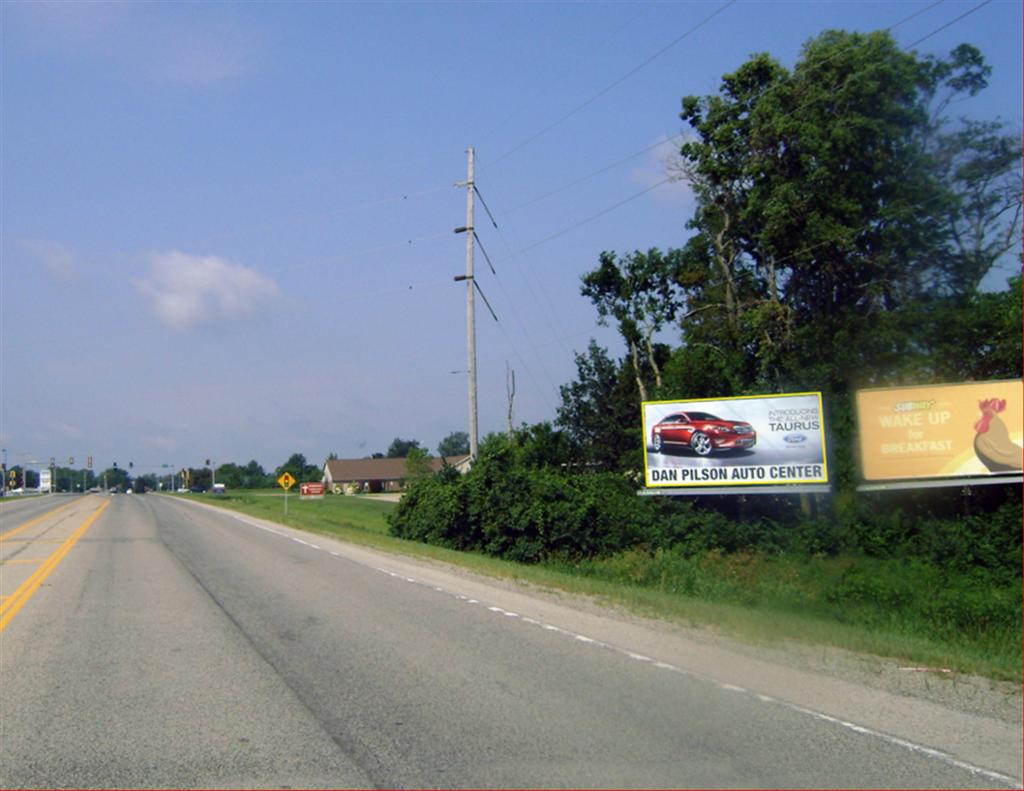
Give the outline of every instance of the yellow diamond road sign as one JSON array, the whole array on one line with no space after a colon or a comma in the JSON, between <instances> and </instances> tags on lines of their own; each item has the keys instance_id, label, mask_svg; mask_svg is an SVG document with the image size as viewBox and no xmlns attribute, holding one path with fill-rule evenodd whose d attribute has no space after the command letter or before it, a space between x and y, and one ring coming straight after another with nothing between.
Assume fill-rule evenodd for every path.
<instances>
[{"instance_id":1,"label":"yellow diamond road sign","mask_svg":"<svg viewBox=\"0 0 1024 791\"><path fill-rule=\"evenodd\" d=\"M286 490L290 489L296 482L295 478L290 473L286 471L279 477L277 481L282 488Z\"/></svg>"}]
</instances>

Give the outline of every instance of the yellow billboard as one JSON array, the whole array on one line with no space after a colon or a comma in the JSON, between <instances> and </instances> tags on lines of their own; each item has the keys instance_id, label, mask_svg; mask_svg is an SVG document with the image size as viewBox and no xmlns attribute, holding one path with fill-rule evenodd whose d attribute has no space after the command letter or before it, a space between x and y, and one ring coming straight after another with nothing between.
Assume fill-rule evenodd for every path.
<instances>
[{"instance_id":1,"label":"yellow billboard","mask_svg":"<svg viewBox=\"0 0 1024 791\"><path fill-rule=\"evenodd\" d=\"M862 473L866 481L992 475L1021 472L1024 461L1024 420L1024 383L1020 380L861 390L856 395Z\"/></svg>"}]
</instances>

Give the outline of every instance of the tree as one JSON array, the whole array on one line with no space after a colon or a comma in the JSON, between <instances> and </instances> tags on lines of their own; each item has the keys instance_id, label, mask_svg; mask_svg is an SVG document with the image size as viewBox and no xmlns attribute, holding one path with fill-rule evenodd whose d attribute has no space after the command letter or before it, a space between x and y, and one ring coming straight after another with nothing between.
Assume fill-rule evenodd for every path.
<instances>
[{"instance_id":1,"label":"tree","mask_svg":"<svg viewBox=\"0 0 1024 791\"><path fill-rule=\"evenodd\" d=\"M407 479L413 481L430 476L433 471L431 466L429 453L426 449L417 446L410 447L406 458L406 475Z\"/></svg>"},{"instance_id":2,"label":"tree","mask_svg":"<svg viewBox=\"0 0 1024 791\"><path fill-rule=\"evenodd\" d=\"M654 335L675 318L678 306L676 272L679 265L679 251L671 250L665 255L655 248L645 253L638 252L619 258L612 252L601 253L599 267L584 275L582 291L597 307L600 323L606 324L609 317L613 317L628 348L633 372L641 400L648 401L648 393L640 356L645 353L647 370L653 374L655 387L662 387L661 371L655 352Z\"/></svg>"},{"instance_id":3,"label":"tree","mask_svg":"<svg viewBox=\"0 0 1024 791\"><path fill-rule=\"evenodd\" d=\"M256 460L252 460L244 467L243 488L261 488L273 485L275 482L271 481L261 465Z\"/></svg>"},{"instance_id":4,"label":"tree","mask_svg":"<svg viewBox=\"0 0 1024 791\"><path fill-rule=\"evenodd\" d=\"M127 471L122 468L108 468L97 475L98 482L101 486L105 486L110 489L126 489L130 484L130 479Z\"/></svg>"},{"instance_id":5,"label":"tree","mask_svg":"<svg viewBox=\"0 0 1024 791\"><path fill-rule=\"evenodd\" d=\"M954 190L955 200L948 208L946 221L950 232L949 254L942 269L945 287L951 294L969 297L976 292L982 280L998 261L1014 248L1019 248L1022 199L1019 168L1021 159L1019 136L1004 134L1005 125L999 121L984 122L961 118L959 129L937 136L933 154L938 174Z\"/></svg>"},{"instance_id":6,"label":"tree","mask_svg":"<svg viewBox=\"0 0 1024 791\"><path fill-rule=\"evenodd\" d=\"M576 354L577 379L560 388L562 402L557 411L556 424L565 431L576 450L576 457L579 462L595 465L608 469L639 469L642 465L639 394L631 366L617 363L610 358L606 350L591 339L586 354Z\"/></svg>"},{"instance_id":7,"label":"tree","mask_svg":"<svg viewBox=\"0 0 1024 791\"><path fill-rule=\"evenodd\" d=\"M469 453L470 446L468 433L463 431L453 431L440 442L437 449L439 454L442 458L454 456L465 455Z\"/></svg>"},{"instance_id":8,"label":"tree","mask_svg":"<svg viewBox=\"0 0 1024 791\"><path fill-rule=\"evenodd\" d=\"M317 482L321 480L323 476L322 470L319 466L307 463L306 458L303 453L293 453L284 464L277 468L273 477L275 481L286 471L290 473L298 482Z\"/></svg>"},{"instance_id":9,"label":"tree","mask_svg":"<svg viewBox=\"0 0 1024 791\"><path fill-rule=\"evenodd\" d=\"M807 43L792 73L763 53L724 77L718 95L684 97L681 116L695 133L682 147L678 169L692 184L699 204L689 226L697 232L687 244L679 271L685 309L680 310L684 344L701 343L718 348L731 369L740 373L745 389L813 386L841 393L854 385L881 384L916 367L919 332L908 331L907 311L932 292L938 276L954 290L973 289L996 257L1005 252L1008 229L1015 227L1019 205L1004 179L1012 153L995 126L963 122L955 134L945 133L941 111L956 97L983 89L988 75L983 60L974 48L960 47L945 59L923 58L902 51L885 31L861 35L829 30ZM988 243L962 242L971 227L977 227ZM990 223L1004 217L997 234Z\"/></svg>"},{"instance_id":10,"label":"tree","mask_svg":"<svg viewBox=\"0 0 1024 791\"><path fill-rule=\"evenodd\" d=\"M415 448L419 448L420 444L418 440L406 440L396 437L389 447L386 454L387 458L404 458L408 456L410 451Z\"/></svg>"}]
</instances>

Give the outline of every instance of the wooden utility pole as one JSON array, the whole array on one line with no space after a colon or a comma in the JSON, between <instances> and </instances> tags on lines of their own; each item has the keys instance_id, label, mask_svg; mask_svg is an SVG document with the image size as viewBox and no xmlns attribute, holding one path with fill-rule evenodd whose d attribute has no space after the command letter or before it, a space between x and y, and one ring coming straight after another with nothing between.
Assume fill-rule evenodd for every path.
<instances>
[{"instance_id":1,"label":"wooden utility pole","mask_svg":"<svg viewBox=\"0 0 1024 791\"><path fill-rule=\"evenodd\" d=\"M467 199L466 237L467 241L466 252L467 319L469 426L470 458L475 461L478 451L477 377L476 362L475 311L474 256L474 155L474 150L471 146L467 152L468 156Z\"/></svg>"}]
</instances>

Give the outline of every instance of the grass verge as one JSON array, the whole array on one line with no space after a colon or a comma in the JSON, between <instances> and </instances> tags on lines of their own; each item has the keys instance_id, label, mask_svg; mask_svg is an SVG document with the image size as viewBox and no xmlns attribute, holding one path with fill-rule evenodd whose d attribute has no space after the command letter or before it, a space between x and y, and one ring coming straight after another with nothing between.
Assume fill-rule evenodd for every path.
<instances>
[{"instance_id":1,"label":"grass verge","mask_svg":"<svg viewBox=\"0 0 1024 791\"><path fill-rule=\"evenodd\" d=\"M649 552L640 548L601 560L526 565L391 537L386 519L396 503L373 497L328 497L322 500L303 500L289 495L287 518L284 514L284 498L280 492L245 492L221 496L201 496L202 501L305 530L390 552L445 562L488 576L526 582L544 588L589 596L636 613L692 626L712 626L736 638L761 642L796 641L812 645L824 645L891 658L912 664L982 675L997 680L1021 681L1020 579L994 586L991 580L952 574L927 565L858 557L803 557L708 553L696 558L669 551Z\"/></svg>"}]
</instances>

